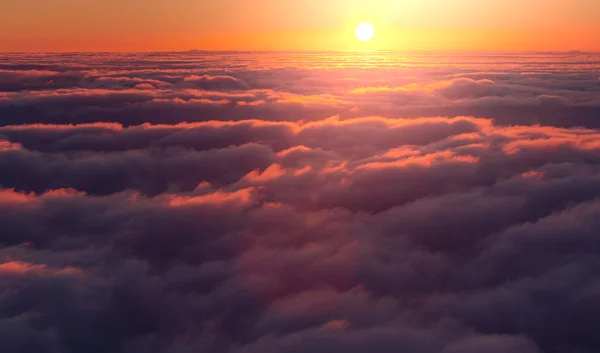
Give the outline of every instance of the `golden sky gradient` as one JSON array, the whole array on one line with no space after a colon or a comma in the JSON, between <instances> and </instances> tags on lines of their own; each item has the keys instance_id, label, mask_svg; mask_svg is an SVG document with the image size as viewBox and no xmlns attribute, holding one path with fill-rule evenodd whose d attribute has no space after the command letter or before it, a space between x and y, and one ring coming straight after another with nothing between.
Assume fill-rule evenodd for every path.
<instances>
[{"instance_id":1,"label":"golden sky gradient","mask_svg":"<svg viewBox=\"0 0 600 353\"><path fill-rule=\"evenodd\" d=\"M572 50L600 51L600 1L596 0L381 0L161 0L0 0L0 51L146 51L199 49L204 50L356 50L369 49L392 50ZM371 22L376 30L376 37L369 43L361 43L354 37L354 27L361 22Z\"/></svg>"}]
</instances>

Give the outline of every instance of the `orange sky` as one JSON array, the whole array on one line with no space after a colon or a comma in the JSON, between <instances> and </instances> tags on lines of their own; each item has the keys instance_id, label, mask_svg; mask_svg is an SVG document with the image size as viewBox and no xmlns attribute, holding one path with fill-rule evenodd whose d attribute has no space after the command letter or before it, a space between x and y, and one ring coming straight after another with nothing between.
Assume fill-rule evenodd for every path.
<instances>
[{"instance_id":1,"label":"orange sky","mask_svg":"<svg viewBox=\"0 0 600 353\"><path fill-rule=\"evenodd\" d=\"M0 0L0 51L137 51L201 49L206 50L348 50L375 49L410 50L577 50L600 51L600 0L326 0L37 0ZM362 21L373 23L377 36L369 43L361 43L354 38L353 28Z\"/></svg>"}]
</instances>

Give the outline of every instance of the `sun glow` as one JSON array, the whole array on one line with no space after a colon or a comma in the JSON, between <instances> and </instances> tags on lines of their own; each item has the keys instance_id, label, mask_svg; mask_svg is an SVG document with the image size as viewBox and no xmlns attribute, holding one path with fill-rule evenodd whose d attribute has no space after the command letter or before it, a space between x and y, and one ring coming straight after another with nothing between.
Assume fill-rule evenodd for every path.
<instances>
[{"instance_id":1,"label":"sun glow","mask_svg":"<svg viewBox=\"0 0 600 353\"><path fill-rule=\"evenodd\" d=\"M374 29L372 25L368 23L361 23L361 24L357 26L355 31L356 35L357 38L362 41L368 41L372 39L374 35Z\"/></svg>"}]
</instances>

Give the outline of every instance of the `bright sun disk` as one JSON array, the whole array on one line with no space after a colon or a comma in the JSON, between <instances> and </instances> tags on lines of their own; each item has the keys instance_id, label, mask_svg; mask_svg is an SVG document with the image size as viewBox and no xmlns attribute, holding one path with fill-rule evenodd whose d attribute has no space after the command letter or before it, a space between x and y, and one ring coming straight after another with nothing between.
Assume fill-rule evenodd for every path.
<instances>
[{"instance_id":1,"label":"bright sun disk","mask_svg":"<svg viewBox=\"0 0 600 353\"><path fill-rule=\"evenodd\" d=\"M374 35L374 29L372 25L368 23L361 23L361 24L357 26L355 33L357 38L362 41L368 41L372 39Z\"/></svg>"}]
</instances>

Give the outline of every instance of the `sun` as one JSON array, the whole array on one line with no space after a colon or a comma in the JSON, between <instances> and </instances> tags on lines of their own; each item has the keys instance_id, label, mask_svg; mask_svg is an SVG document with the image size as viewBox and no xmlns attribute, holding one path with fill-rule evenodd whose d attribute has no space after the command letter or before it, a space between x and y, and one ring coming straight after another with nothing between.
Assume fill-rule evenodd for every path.
<instances>
[{"instance_id":1,"label":"sun","mask_svg":"<svg viewBox=\"0 0 600 353\"><path fill-rule=\"evenodd\" d=\"M373 26L370 24L365 22L358 25L355 30L356 36L359 40L364 41L368 41L372 39L375 33Z\"/></svg>"}]
</instances>

